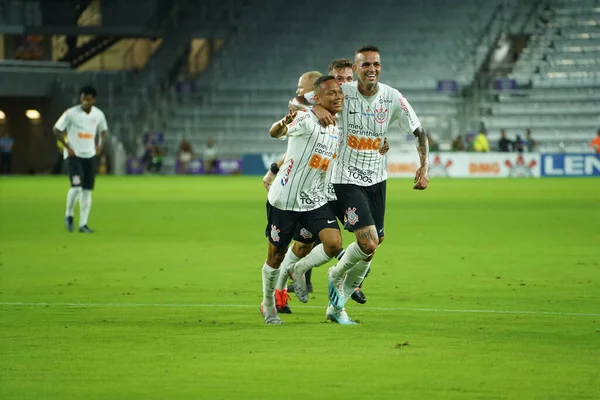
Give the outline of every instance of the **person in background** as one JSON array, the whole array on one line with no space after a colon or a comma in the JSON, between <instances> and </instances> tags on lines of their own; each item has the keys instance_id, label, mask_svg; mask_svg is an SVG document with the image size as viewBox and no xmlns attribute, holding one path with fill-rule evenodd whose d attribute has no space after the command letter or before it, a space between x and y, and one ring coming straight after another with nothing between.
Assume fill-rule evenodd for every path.
<instances>
[{"instance_id":1,"label":"person in background","mask_svg":"<svg viewBox=\"0 0 600 400\"><path fill-rule=\"evenodd\" d=\"M455 152L460 152L465 151L465 147L462 136L460 135L459 134L452 142L451 146L451 150Z\"/></svg>"},{"instance_id":2,"label":"person in background","mask_svg":"<svg viewBox=\"0 0 600 400\"><path fill-rule=\"evenodd\" d=\"M12 170L12 151L14 140L9 136L8 132L4 132L0 138L0 174L11 174Z\"/></svg>"},{"instance_id":3,"label":"person in background","mask_svg":"<svg viewBox=\"0 0 600 400\"><path fill-rule=\"evenodd\" d=\"M428 132L427 135L429 143L429 148L430 152L438 152L439 150L439 145L434 139L430 132Z\"/></svg>"},{"instance_id":4,"label":"person in background","mask_svg":"<svg viewBox=\"0 0 600 400\"><path fill-rule=\"evenodd\" d=\"M506 133L504 128L501 131L501 138L498 143L498 148L500 152L510 152L512 145L513 147L513 142L506 137Z\"/></svg>"},{"instance_id":5,"label":"person in background","mask_svg":"<svg viewBox=\"0 0 600 400\"><path fill-rule=\"evenodd\" d=\"M217 151L213 138L209 137L205 146L203 154L204 158L203 160L204 164L204 170L206 174L211 174L215 172L216 166L216 157Z\"/></svg>"},{"instance_id":6,"label":"person in background","mask_svg":"<svg viewBox=\"0 0 600 400\"><path fill-rule=\"evenodd\" d=\"M521 153L524 151L524 143L520 135L517 135L515 140L513 143L513 151Z\"/></svg>"},{"instance_id":7,"label":"person in background","mask_svg":"<svg viewBox=\"0 0 600 400\"><path fill-rule=\"evenodd\" d=\"M531 137L531 131L528 127L528 129L526 129L525 138L525 148L527 152L531 152L535 151L535 147L537 146L537 142Z\"/></svg>"},{"instance_id":8,"label":"person in background","mask_svg":"<svg viewBox=\"0 0 600 400\"><path fill-rule=\"evenodd\" d=\"M186 139L188 138L183 138L180 144L177 157L180 163L179 169L178 173L186 173L188 169L189 163L193 160L194 154L191 143Z\"/></svg>"},{"instance_id":9,"label":"person in background","mask_svg":"<svg viewBox=\"0 0 600 400\"><path fill-rule=\"evenodd\" d=\"M477 136L476 136L474 141L473 144L473 148L475 152L489 152L490 149L488 139L487 139L485 130L481 130Z\"/></svg>"},{"instance_id":10,"label":"person in background","mask_svg":"<svg viewBox=\"0 0 600 400\"><path fill-rule=\"evenodd\" d=\"M596 154L600 154L600 127L597 132L597 136L590 142L590 148L591 146L594 150Z\"/></svg>"},{"instance_id":11,"label":"person in background","mask_svg":"<svg viewBox=\"0 0 600 400\"><path fill-rule=\"evenodd\" d=\"M153 160L154 146L152 134L149 132L147 138L144 144L144 152L142 157L141 162L144 167L144 170L149 171L152 169Z\"/></svg>"}]
</instances>

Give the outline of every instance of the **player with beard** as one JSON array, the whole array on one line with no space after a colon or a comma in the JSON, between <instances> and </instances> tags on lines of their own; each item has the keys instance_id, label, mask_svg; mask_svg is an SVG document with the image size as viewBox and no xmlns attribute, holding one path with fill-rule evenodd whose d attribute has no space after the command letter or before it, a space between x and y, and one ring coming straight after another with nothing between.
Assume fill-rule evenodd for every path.
<instances>
[{"instance_id":1,"label":"player with beard","mask_svg":"<svg viewBox=\"0 0 600 400\"><path fill-rule=\"evenodd\" d=\"M363 280L370 266L370 261L377 248L383 241L387 174L384 160L378 153L391 124L395 123L405 132L414 134L421 165L416 172L413 189L424 190L428 185L428 144L427 137L416 114L407 100L398 90L379 82L382 66L379 48L372 46L364 46L355 51L354 68L358 81L342 85L345 99L343 110L337 117L342 129L342 139L335 163L332 164L331 179L339 204L343 208L347 222L353 229L357 241L350 244L339 262L328 271L330 303L326 314L344 309L344 305ZM324 125L334 122L333 118L325 113L321 106L315 106L314 111Z\"/></svg>"}]
</instances>

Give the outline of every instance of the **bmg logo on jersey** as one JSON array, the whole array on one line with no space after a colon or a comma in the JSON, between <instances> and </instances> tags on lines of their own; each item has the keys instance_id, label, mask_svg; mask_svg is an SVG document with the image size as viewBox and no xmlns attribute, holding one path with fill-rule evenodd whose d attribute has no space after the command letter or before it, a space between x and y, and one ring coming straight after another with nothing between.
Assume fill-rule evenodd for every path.
<instances>
[{"instance_id":1,"label":"bmg logo on jersey","mask_svg":"<svg viewBox=\"0 0 600 400\"><path fill-rule=\"evenodd\" d=\"M372 171L364 171L352 166L348 166L349 175L350 177L355 180L366 183L373 183L372 179L370 176L372 173Z\"/></svg>"}]
</instances>

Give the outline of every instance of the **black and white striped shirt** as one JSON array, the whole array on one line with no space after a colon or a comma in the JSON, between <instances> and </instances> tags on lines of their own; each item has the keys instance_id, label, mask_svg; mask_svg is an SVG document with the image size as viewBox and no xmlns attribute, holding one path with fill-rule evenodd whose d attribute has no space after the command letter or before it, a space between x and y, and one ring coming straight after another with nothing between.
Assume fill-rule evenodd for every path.
<instances>
[{"instance_id":1,"label":"black and white striped shirt","mask_svg":"<svg viewBox=\"0 0 600 400\"><path fill-rule=\"evenodd\" d=\"M399 124L401 130L407 133L413 133L421 124L417 116L409 103L399 91L387 85L379 83L377 94L367 99L359 93L356 82L341 85L345 99L343 109L339 115L341 138L341 142L331 174L331 182L335 184L353 184L361 186L370 186L388 179L385 163L385 157L379 154L379 149L382 145L390 124Z\"/></svg>"},{"instance_id":2,"label":"black and white striped shirt","mask_svg":"<svg viewBox=\"0 0 600 400\"><path fill-rule=\"evenodd\" d=\"M288 143L285 159L269 191L268 198L271 205L281 210L298 211L310 211L325 205L327 201L325 176L338 147L340 136L338 126L322 127L312 111L300 111L293 122L288 125L287 139Z\"/></svg>"}]
</instances>

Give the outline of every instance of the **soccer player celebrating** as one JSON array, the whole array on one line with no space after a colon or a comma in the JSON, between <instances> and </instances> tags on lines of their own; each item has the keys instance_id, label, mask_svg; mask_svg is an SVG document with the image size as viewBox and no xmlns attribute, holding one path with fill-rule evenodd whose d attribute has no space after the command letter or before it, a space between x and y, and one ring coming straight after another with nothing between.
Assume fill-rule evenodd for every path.
<instances>
[{"instance_id":1,"label":"soccer player celebrating","mask_svg":"<svg viewBox=\"0 0 600 400\"><path fill-rule=\"evenodd\" d=\"M80 92L80 105L74 106L66 110L58 120L53 129L59 142L63 144L67 168L71 185L67 195L65 225L68 231L72 232L74 224L73 212L76 203L80 196L80 209L79 232L86 233L94 232L87 225L92 203L91 191L94 187L96 168L96 155L100 153L108 130L105 115L100 109L94 106L97 94L95 88L86 85ZM98 137L98 143L96 146L96 137Z\"/></svg>"},{"instance_id":2,"label":"soccer player celebrating","mask_svg":"<svg viewBox=\"0 0 600 400\"><path fill-rule=\"evenodd\" d=\"M270 132L273 137L288 136L288 145L284 162L269 190L267 205L267 223L266 234L269 240L267 259L262 269L263 300L259 309L266 324L282 324L277 312L274 293L276 281L279 275L279 268L298 225L319 236L322 243L315 248L295 266L301 265L307 269L323 264L341 252L341 236L335 216L327 205L325 194L325 175L339 144L339 131L337 125L333 124L326 127L320 125L316 116L310 111L291 112L279 123L274 124ZM315 101L332 116L341 110L344 100L341 88L332 76L322 76L314 83ZM300 282L304 276L304 272L292 275L298 299L305 302L309 299L305 282Z\"/></svg>"},{"instance_id":3,"label":"soccer player celebrating","mask_svg":"<svg viewBox=\"0 0 600 400\"><path fill-rule=\"evenodd\" d=\"M391 123L397 123L403 131L415 134L420 161L420 166L416 173L414 189L423 190L428 187L428 144L427 137L416 114L409 103L399 91L379 82L381 70L380 50L374 46L364 46L355 51L354 70L359 81L341 85L346 100L338 121L342 128L342 142L337 154L336 162L332 164L331 178L338 201L344 210L345 218L355 233L356 241L349 245L338 264L330 268L328 275L330 304L327 313L343 309L346 302L363 280L370 266L370 260L384 237L384 222L387 174L383 157L379 157L379 151ZM318 106L313 110L326 125L335 121Z\"/></svg>"}]
</instances>

